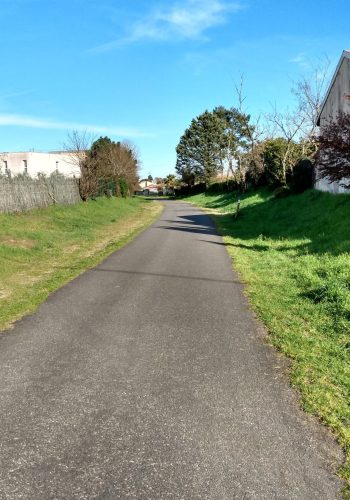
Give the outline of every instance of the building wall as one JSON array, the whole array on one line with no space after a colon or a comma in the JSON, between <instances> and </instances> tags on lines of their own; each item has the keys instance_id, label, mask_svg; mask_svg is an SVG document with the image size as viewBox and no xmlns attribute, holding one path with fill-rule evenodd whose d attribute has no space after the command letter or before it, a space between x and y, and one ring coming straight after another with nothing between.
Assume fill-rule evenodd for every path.
<instances>
[{"instance_id":1,"label":"building wall","mask_svg":"<svg viewBox=\"0 0 350 500\"><path fill-rule=\"evenodd\" d=\"M337 117L337 116L340 111L350 113L350 58L344 57L329 94L320 116L320 125L321 127Z\"/></svg>"},{"instance_id":2,"label":"building wall","mask_svg":"<svg viewBox=\"0 0 350 500\"><path fill-rule=\"evenodd\" d=\"M341 183L337 182L333 182L331 183L326 179L320 179L315 181L315 188L321 191L335 193L335 194L340 193L349 193L349 189L346 188L340 185ZM344 179L345 182L348 182L348 180Z\"/></svg>"},{"instance_id":3,"label":"building wall","mask_svg":"<svg viewBox=\"0 0 350 500\"><path fill-rule=\"evenodd\" d=\"M341 112L350 113L350 57L345 56L342 61L331 88L324 106L320 115L320 128L336 118L340 111ZM322 191L326 191L334 193L349 193L349 189L342 187L339 182L329 183L327 179L317 179L317 170L316 172L316 177L315 188Z\"/></svg>"},{"instance_id":4,"label":"building wall","mask_svg":"<svg viewBox=\"0 0 350 500\"><path fill-rule=\"evenodd\" d=\"M31 177L36 177L38 173L42 173L49 175L57 171L58 172L68 177L78 176L80 175L78 167L72 163L69 153L65 152L40 153L38 152L17 152L15 153L4 153L0 154L0 164L1 172L5 173L6 168L10 171L11 175L16 175L26 173Z\"/></svg>"}]
</instances>

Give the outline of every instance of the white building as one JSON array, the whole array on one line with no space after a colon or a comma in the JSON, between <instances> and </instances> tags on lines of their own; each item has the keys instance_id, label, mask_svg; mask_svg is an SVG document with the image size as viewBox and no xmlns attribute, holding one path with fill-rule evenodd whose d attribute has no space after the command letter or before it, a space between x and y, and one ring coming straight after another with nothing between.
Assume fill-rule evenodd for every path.
<instances>
[{"instance_id":1,"label":"white building","mask_svg":"<svg viewBox=\"0 0 350 500\"><path fill-rule=\"evenodd\" d=\"M156 195L158 194L158 188L157 184L153 183L153 181L149 181L148 179L143 179L139 181L139 185L143 191L144 194L149 195L149 194Z\"/></svg>"},{"instance_id":2,"label":"white building","mask_svg":"<svg viewBox=\"0 0 350 500\"><path fill-rule=\"evenodd\" d=\"M62 151L44 153L40 152L8 152L0 153L0 172L3 174L9 174L13 176L24 173L34 178L40 173L48 175L57 172L69 177L80 177L79 167L74 162L69 152Z\"/></svg>"},{"instance_id":3,"label":"white building","mask_svg":"<svg viewBox=\"0 0 350 500\"><path fill-rule=\"evenodd\" d=\"M350 113L350 51L343 51L342 55L328 89L319 114L317 124L321 129L331 121L336 119L339 112ZM341 182L337 182L329 183L327 179L317 179L317 170L316 168L316 179L315 188L321 190L336 193L340 193L344 192L349 193L349 190L341 186Z\"/></svg>"}]
</instances>

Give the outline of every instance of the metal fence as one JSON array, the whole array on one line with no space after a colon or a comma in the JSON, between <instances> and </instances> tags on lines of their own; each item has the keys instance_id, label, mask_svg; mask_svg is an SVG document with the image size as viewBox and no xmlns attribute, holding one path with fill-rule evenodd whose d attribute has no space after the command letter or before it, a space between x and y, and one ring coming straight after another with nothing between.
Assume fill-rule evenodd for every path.
<instances>
[{"instance_id":1,"label":"metal fence","mask_svg":"<svg viewBox=\"0 0 350 500\"><path fill-rule=\"evenodd\" d=\"M59 204L66 205L78 203L81 199L79 193L78 180L73 178L66 178L62 176L54 176L35 179L23 176L14 178L0 177L0 212L21 212L36 208L48 207L53 204Z\"/></svg>"}]
</instances>

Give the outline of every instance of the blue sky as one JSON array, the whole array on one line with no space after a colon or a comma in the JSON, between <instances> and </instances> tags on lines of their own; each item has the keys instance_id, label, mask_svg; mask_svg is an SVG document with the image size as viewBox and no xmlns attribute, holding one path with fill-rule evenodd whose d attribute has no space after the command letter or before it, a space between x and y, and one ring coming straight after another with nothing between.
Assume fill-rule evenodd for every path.
<instances>
[{"instance_id":1,"label":"blue sky","mask_svg":"<svg viewBox=\"0 0 350 500\"><path fill-rule=\"evenodd\" d=\"M281 109L293 106L292 82L328 56L333 72L343 49L350 49L348 18L349 0L284 0L174 0L0 0L0 53L1 57L0 104L0 151L54 150L61 149L69 130L91 130L96 136L107 135L114 140L130 140L137 146L142 164L140 175L164 176L174 171L176 158L175 149L180 137L195 116L218 105L233 106L237 104L234 87L244 73L247 111L255 115L269 111L274 104Z\"/></svg>"}]
</instances>

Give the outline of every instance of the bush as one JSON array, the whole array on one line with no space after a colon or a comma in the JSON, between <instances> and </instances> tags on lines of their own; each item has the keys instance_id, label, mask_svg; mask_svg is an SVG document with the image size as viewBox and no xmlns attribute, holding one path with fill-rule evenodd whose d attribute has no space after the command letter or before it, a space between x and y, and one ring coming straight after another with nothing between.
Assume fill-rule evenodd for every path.
<instances>
[{"instance_id":1,"label":"bush","mask_svg":"<svg viewBox=\"0 0 350 500\"><path fill-rule=\"evenodd\" d=\"M301 193L308 189L310 189L313 185L313 173L314 169L311 160L307 158L303 158L297 162L293 170L292 183L291 183L293 191L296 193Z\"/></svg>"},{"instance_id":2,"label":"bush","mask_svg":"<svg viewBox=\"0 0 350 500\"><path fill-rule=\"evenodd\" d=\"M238 179L234 178L230 178L225 181L212 183L207 189L206 192L210 194L220 193L231 192L240 190L240 184Z\"/></svg>"},{"instance_id":3,"label":"bush","mask_svg":"<svg viewBox=\"0 0 350 500\"><path fill-rule=\"evenodd\" d=\"M111 197L115 195L116 191L116 186L115 182L102 180L100 179L98 182L98 186L97 190L94 194L93 199L100 196L106 196L110 198Z\"/></svg>"},{"instance_id":4,"label":"bush","mask_svg":"<svg viewBox=\"0 0 350 500\"><path fill-rule=\"evenodd\" d=\"M119 185L120 195L124 198L126 198L127 197L129 193L128 184L126 180L124 179L120 179L119 181Z\"/></svg>"},{"instance_id":5,"label":"bush","mask_svg":"<svg viewBox=\"0 0 350 500\"><path fill-rule=\"evenodd\" d=\"M273 191L273 194L275 198L283 198L289 196L291 193L291 191L289 187L287 186L280 186Z\"/></svg>"},{"instance_id":6,"label":"bush","mask_svg":"<svg viewBox=\"0 0 350 500\"><path fill-rule=\"evenodd\" d=\"M206 184L204 183L199 183L192 186L189 185L185 186L181 186L181 188L180 189L176 189L175 194L178 197L185 196L189 196L202 193L205 192L206 188Z\"/></svg>"},{"instance_id":7,"label":"bush","mask_svg":"<svg viewBox=\"0 0 350 500\"><path fill-rule=\"evenodd\" d=\"M267 141L265 147L263 155L265 170L265 176L268 184L272 186L280 186L284 184L286 180L285 178L283 166L283 159L287 147L285 139L280 138L272 139Z\"/></svg>"}]
</instances>

